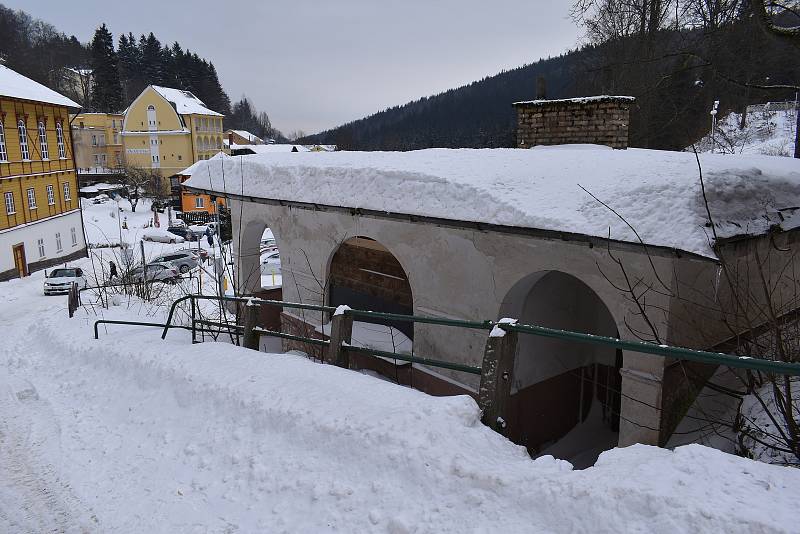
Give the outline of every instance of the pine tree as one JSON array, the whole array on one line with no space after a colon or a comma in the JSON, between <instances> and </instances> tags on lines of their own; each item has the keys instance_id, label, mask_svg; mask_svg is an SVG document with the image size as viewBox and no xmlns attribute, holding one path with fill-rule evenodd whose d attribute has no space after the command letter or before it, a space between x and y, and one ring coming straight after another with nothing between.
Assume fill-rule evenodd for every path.
<instances>
[{"instance_id":1,"label":"pine tree","mask_svg":"<svg viewBox=\"0 0 800 534\"><path fill-rule=\"evenodd\" d=\"M114 50L113 37L104 23L100 28L97 29L91 44L91 64L93 69L94 87L92 93L91 106L95 111L116 112L122 108L122 89L120 81L117 56Z\"/></svg>"},{"instance_id":2,"label":"pine tree","mask_svg":"<svg viewBox=\"0 0 800 534\"><path fill-rule=\"evenodd\" d=\"M142 74L146 84L159 85L165 85L164 68L164 56L160 43L152 32L146 38L143 34L140 38L141 64Z\"/></svg>"},{"instance_id":3,"label":"pine tree","mask_svg":"<svg viewBox=\"0 0 800 534\"><path fill-rule=\"evenodd\" d=\"M126 105L130 104L135 97L140 93L145 86L141 73L141 54L136 39L131 32L127 36L124 34L119 37L118 51L119 67L121 81L123 88L124 101Z\"/></svg>"}]
</instances>

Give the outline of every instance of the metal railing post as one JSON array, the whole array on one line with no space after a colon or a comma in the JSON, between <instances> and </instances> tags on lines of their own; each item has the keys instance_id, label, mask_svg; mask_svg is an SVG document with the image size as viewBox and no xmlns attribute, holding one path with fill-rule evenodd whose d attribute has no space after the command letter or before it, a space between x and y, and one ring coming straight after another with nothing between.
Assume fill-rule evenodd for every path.
<instances>
[{"instance_id":1,"label":"metal railing post","mask_svg":"<svg viewBox=\"0 0 800 534\"><path fill-rule=\"evenodd\" d=\"M259 350L260 334L256 331L257 313L260 306L254 299L249 299L244 306L244 327L243 346L248 349Z\"/></svg>"},{"instance_id":2,"label":"metal railing post","mask_svg":"<svg viewBox=\"0 0 800 534\"><path fill-rule=\"evenodd\" d=\"M344 313L332 315L331 320L330 344L326 354L326 363L349 369L350 359L349 354L344 345L351 342L353 319L352 315Z\"/></svg>"},{"instance_id":3,"label":"metal railing post","mask_svg":"<svg viewBox=\"0 0 800 534\"><path fill-rule=\"evenodd\" d=\"M196 304L195 299L190 297L191 309L191 326L192 344L196 343Z\"/></svg>"},{"instance_id":4,"label":"metal railing post","mask_svg":"<svg viewBox=\"0 0 800 534\"><path fill-rule=\"evenodd\" d=\"M498 335L495 329L488 339L485 348L479 392L479 405L483 412L482 422L499 433L504 434L507 428L507 421L508 407L511 390L517 343L517 333L512 331L504 331L504 335Z\"/></svg>"}]
</instances>

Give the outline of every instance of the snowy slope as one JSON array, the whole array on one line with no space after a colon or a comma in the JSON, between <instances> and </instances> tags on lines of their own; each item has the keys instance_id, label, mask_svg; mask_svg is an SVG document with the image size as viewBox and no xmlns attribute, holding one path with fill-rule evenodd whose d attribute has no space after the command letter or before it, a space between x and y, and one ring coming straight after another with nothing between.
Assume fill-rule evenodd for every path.
<instances>
[{"instance_id":1,"label":"snowy slope","mask_svg":"<svg viewBox=\"0 0 800 534\"><path fill-rule=\"evenodd\" d=\"M349 152L254 155L222 158L200 164L187 186L232 194L401 213L467 221L570 232L635 242L636 237L627 224L590 196L582 187L616 210L633 225L646 243L672 247L712 257L695 154L638 149L618 150L588 145L566 145L531 149L459 150L435 149L406 152ZM762 232L772 224L780 224L777 209L800 206L800 162L788 158L705 154L700 158L711 208L721 236Z\"/></svg>"},{"instance_id":2,"label":"snowy slope","mask_svg":"<svg viewBox=\"0 0 800 534\"><path fill-rule=\"evenodd\" d=\"M0 284L0 322L5 328L0 354L0 532L393 532L797 532L796 497L800 488L800 471L757 463L700 446L686 446L673 451L641 446L604 452L596 466L580 472L549 457L531 461L525 451L480 424L478 407L469 397L437 398L354 372L312 362L300 356L257 353L222 343L191 345L185 333L173 332L162 342L154 329L114 326L101 330L101 340L93 341L90 326L97 317L159 319L159 313L137 305L83 311L70 321L65 310L66 299L41 297L41 274Z\"/></svg>"},{"instance_id":3,"label":"snowy slope","mask_svg":"<svg viewBox=\"0 0 800 534\"><path fill-rule=\"evenodd\" d=\"M745 128L741 128L741 114L733 112L718 121L715 135L708 134L696 144L697 151L730 154L759 154L777 156L792 157L794 153L796 121L796 110L792 108L794 103L766 104L748 106Z\"/></svg>"}]
</instances>

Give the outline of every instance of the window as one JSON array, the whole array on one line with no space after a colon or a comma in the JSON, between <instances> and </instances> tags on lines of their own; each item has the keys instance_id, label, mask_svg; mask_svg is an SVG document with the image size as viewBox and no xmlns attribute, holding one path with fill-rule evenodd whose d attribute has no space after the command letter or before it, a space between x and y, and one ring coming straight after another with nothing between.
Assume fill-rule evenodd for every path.
<instances>
[{"instance_id":1,"label":"window","mask_svg":"<svg viewBox=\"0 0 800 534\"><path fill-rule=\"evenodd\" d=\"M44 239L40 237L37 241L38 250L40 259L45 257L45 252Z\"/></svg>"},{"instance_id":2,"label":"window","mask_svg":"<svg viewBox=\"0 0 800 534\"><path fill-rule=\"evenodd\" d=\"M27 131L26 126L24 121L20 119L18 122L18 133L21 153L23 161L30 161L30 156L27 139Z\"/></svg>"},{"instance_id":3,"label":"window","mask_svg":"<svg viewBox=\"0 0 800 534\"><path fill-rule=\"evenodd\" d=\"M35 189L33 188L28 188L27 191L27 196L29 209L34 210L32 209L37 209L35 194Z\"/></svg>"},{"instance_id":4,"label":"window","mask_svg":"<svg viewBox=\"0 0 800 534\"><path fill-rule=\"evenodd\" d=\"M195 208L200 209L204 208L204 198L199 196L195 198Z\"/></svg>"},{"instance_id":5,"label":"window","mask_svg":"<svg viewBox=\"0 0 800 534\"><path fill-rule=\"evenodd\" d=\"M2 122L0 122L0 161L8 161L8 156L6 146L4 128Z\"/></svg>"},{"instance_id":6,"label":"window","mask_svg":"<svg viewBox=\"0 0 800 534\"><path fill-rule=\"evenodd\" d=\"M72 246L77 246L77 236L76 229L75 227L71 227L71 236Z\"/></svg>"},{"instance_id":7,"label":"window","mask_svg":"<svg viewBox=\"0 0 800 534\"><path fill-rule=\"evenodd\" d=\"M94 154L94 163L95 167L99 167L100 165L100 155L98 154Z\"/></svg>"},{"instance_id":8,"label":"window","mask_svg":"<svg viewBox=\"0 0 800 534\"><path fill-rule=\"evenodd\" d=\"M182 155L178 155L178 161L182 161Z\"/></svg>"},{"instance_id":9,"label":"window","mask_svg":"<svg viewBox=\"0 0 800 534\"><path fill-rule=\"evenodd\" d=\"M66 181L63 185L64 200L67 201L71 201L70 186L71 185L67 182Z\"/></svg>"},{"instance_id":10,"label":"window","mask_svg":"<svg viewBox=\"0 0 800 534\"><path fill-rule=\"evenodd\" d=\"M61 123L56 123L56 131L57 143L59 158L65 159L66 157L64 138L63 133L63 129Z\"/></svg>"},{"instance_id":11,"label":"window","mask_svg":"<svg viewBox=\"0 0 800 534\"><path fill-rule=\"evenodd\" d=\"M49 154L48 145L45 126L43 121L38 121L38 132L41 154L42 159L45 160L49 159Z\"/></svg>"},{"instance_id":12,"label":"window","mask_svg":"<svg viewBox=\"0 0 800 534\"><path fill-rule=\"evenodd\" d=\"M48 205L52 205L51 206L55 204L54 195L54 190L53 185L49 184L46 186Z\"/></svg>"},{"instance_id":13,"label":"window","mask_svg":"<svg viewBox=\"0 0 800 534\"><path fill-rule=\"evenodd\" d=\"M60 231L55 234L56 244L56 251L58 252L62 252L63 250Z\"/></svg>"},{"instance_id":14,"label":"window","mask_svg":"<svg viewBox=\"0 0 800 534\"><path fill-rule=\"evenodd\" d=\"M11 215L16 213L15 208L14 197L12 192L6 192L4 195L5 199L5 203L6 211L7 215Z\"/></svg>"},{"instance_id":15,"label":"window","mask_svg":"<svg viewBox=\"0 0 800 534\"><path fill-rule=\"evenodd\" d=\"M97 146L98 142L97 141L97 136L93 134L92 137L92 146Z\"/></svg>"}]
</instances>

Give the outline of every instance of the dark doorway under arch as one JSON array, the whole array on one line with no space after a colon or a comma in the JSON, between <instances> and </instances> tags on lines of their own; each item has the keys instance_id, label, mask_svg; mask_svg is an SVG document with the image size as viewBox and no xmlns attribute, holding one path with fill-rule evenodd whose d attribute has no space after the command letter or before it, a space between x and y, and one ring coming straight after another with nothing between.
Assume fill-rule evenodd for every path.
<instances>
[{"instance_id":1,"label":"dark doorway under arch","mask_svg":"<svg viewBox=\"0 0 800 534\"><path fill-rule=\"evenodd\" d=\"M528 335L520 335L517 349L513 388L509 409L509 438L528 448L532 455L549 454L571 461L577 468L592 465L601 451L616 446L619 424L622 354L615 349L557 339ZM614 337L618 335L616 324L609 310L597 294L587 285L574 276L558 271L549 271L531 276L517 284L506 299L502 315L519 318L520 323Z\"/></svg>"},{"instance_id":2,"label":"dark doorway under arch","mask_svg":"<svg viewBox=\"0 0 800 534\"><path fill-rule=\"evenodd\" d=\"M329 305L334 306L345 304L353 308L409 315L413 314L413 296L407 276L399 261L380 243L372 239L364 237L354 237L341 244L332 257L330 268L329 289ZM382 324L393 327L413 340L413 324L409 322L360 318L360 321Z\"/></svg>"}]
</instances>

